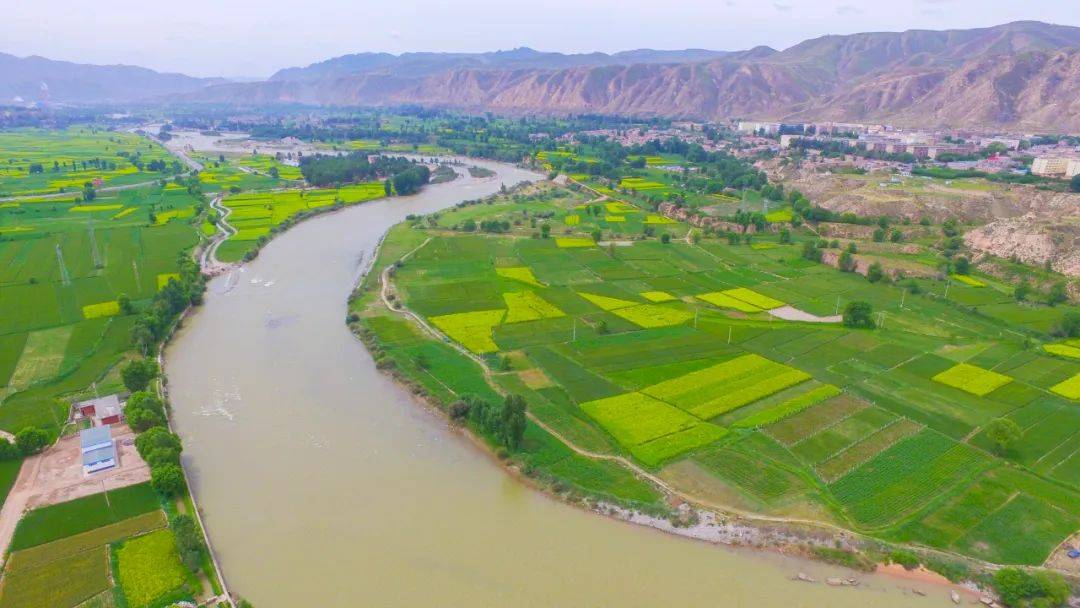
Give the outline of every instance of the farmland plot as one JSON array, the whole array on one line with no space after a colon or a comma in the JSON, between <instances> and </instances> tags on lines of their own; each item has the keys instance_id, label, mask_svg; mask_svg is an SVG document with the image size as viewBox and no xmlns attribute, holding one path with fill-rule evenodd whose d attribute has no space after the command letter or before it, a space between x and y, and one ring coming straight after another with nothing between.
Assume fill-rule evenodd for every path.
<instances>
[{"instance_id":1,"label":"farmland plot","mask_svg":"<svg viewBox=\"0 0 1080 608\"><path fill-rule=\"evenodd\" d=\"M809 374L774 362L757 355L745 355L720 364L645 388L642 392L682 408L703 419L712 418L809 379Z\"/></svg>"}]
</instances>

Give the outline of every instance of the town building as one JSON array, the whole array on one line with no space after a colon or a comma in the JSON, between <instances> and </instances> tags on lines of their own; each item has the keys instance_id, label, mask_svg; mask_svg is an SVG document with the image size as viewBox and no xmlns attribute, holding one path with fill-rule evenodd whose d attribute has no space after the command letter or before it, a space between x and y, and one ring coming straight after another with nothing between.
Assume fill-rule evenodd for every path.
<instances>
[{"instance_id":1,"label":"town building","mask_svg":"<svg viewBox=\"0 0 1080 608\"><path fill-rule=\"evenodd\" d=\"M80 442L84 475L112 468L117 465L117 457L115 445L111 433L111 427L107 425L93 427L80 431Z\"/></svg>"}]
</instances>

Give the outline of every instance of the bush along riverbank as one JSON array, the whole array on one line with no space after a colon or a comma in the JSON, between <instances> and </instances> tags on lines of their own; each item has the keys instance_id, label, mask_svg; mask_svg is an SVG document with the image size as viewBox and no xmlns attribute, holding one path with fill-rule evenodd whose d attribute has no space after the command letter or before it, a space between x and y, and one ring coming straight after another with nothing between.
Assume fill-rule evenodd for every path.
<instances>
[{"instance_id":1,"label":"bush along riverbank","mask_svg":"<svg viewBox=\"0 0 1080 608\"><path fill-rule=\"evenodd\" d=\"M465 220L500 214L525 230L532 212L523 215L522 206L538 194L527 187L477 201L466 201L453 210L410 220L391 229L380 245L371 268L350 297L346 321L353 333L368 347L378 367L454 423L491 452L514 474L559 498L601 514L710 542L775 550L862 571L872 571L885 564L887 573L943 584L957 584L956 592L974 594L1003 588L994 565L949 551L894 543L833 524L825 517L819 519L766 515L710 497L699 497L679 488L655 466L643 466L601 436L570 432L571 424L553 424L561 416L573 416L580 408L536 398L538 392L553 386L550 374L562 374L560 382L576 372L555 355L560 349L533 348L528 335L500 329L495 334L503 343L519 345L503 349L488 348L494 322L468 310L489 311L498 306L490 295L477 294L471 309L455 310L450 301L434 303L438 286L409 283L418 276L428 276L432 260L446 259L457 265L473 263L465 255L484 253L482 264L492 265L487 250L494 237L505 241L497 267L500 284L491 287L497 297L505 290L506 315L526 315L570 340L571 322L536 300L521 296L519 283L534 289L549 289L515 259L510 248L537 240L540 248L545 234L487 237L460 235ZM1013 599L1015 606L1043 596L1056 606L1062 575L1037 569L1009 568L1008 572L1038 573L1034 579L1023 577L1028 599ZM572 334L591 348L603 341L620 318L593 313L607 322L577 322ZM545 291L565 310L577 304L570 292ZM519 419L526 418L519 442L508 441L509 419ZM408 307L410 294L422 292L429 298L422 313ZM586 394L601 380L582 377L573 389ZM537 373L526 357L543 358L545 372ZM542 393L558 399L558 390Z\"/></svg>"}]
</instances>

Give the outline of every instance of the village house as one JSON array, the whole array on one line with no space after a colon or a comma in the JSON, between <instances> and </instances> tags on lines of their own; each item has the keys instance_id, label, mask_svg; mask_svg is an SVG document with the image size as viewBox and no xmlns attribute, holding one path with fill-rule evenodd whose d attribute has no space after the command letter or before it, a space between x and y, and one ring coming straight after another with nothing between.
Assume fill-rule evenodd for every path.
<instances>
[{"instance_id":1,"label":"village house","mask_svg":"<svg viewBox=\"0 0 1080 608\"><path fill-rule=\"evenodd\" d=\"M119 393L73 403L71 417L73 421L89 420L93 426L98 426L123 423L124 419L123 408L124 404L121 400Z\"/></svg>"},{"instance_id":2,"label":"village house","mask_svg":"<svg viewBox=\"0 0 1080 608\"><path fill-rule=\"evenodd\" d=\"M80 431L80 442L84 475L112 468L117 465L115 445L111 433L111 427L107 425L93 427Z\"/></svg>"}]
</instances>

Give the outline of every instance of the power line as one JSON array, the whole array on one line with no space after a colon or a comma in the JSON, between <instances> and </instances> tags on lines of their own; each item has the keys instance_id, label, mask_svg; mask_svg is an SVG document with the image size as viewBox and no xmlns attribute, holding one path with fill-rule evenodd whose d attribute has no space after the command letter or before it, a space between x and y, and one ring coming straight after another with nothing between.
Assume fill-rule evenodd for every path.
<instances>
[{"instance_id":1,"label":"power line","mask_svg":"<svg viewBox=\"0 0 1080 608\"><path fill-rule=\"evenodd\" d=\"M63 258L62 251L59 242L56 245L56 254L61 276L61 281L64 286L68 286L72 283Z\"/></svg>"}]
</instances>

